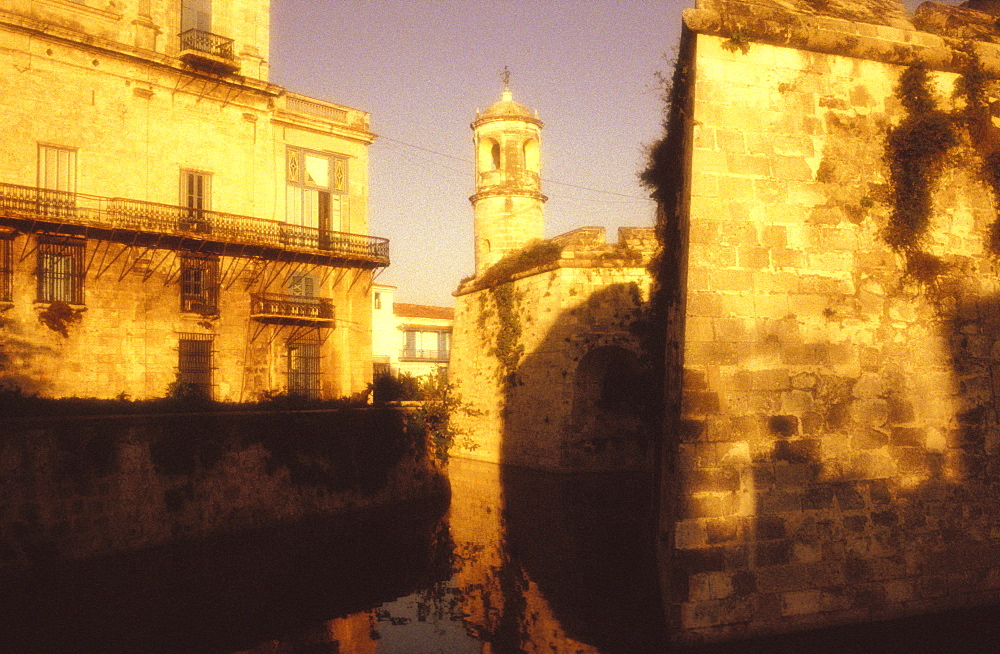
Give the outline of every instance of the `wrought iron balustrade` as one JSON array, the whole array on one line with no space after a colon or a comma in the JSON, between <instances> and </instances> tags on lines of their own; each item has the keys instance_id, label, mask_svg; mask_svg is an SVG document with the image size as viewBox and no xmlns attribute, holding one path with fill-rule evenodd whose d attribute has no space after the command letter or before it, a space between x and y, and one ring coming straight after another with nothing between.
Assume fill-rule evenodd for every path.
<instances>
[{"instance_id":1,"label":"wrought iron balustrade","mask_svg":"<svg viewBox=\"0 0 1000 654\"><path fill-rule=\"evenodd\" d=\"M447 361L449 358L449 351L443 351L436 349L417 349L405 348L400 351L400 359L413 360L440 361Z\"/></svg>"},{"instance_id":2,"label":"wrought iron balustrade","mask_svg":"<svg viewBox=\"0 0 1000 654\"><path fill-rule=\"evenodd\" d=\"M234 61L233 46L234 40L202 30L194 29L189 29L179 34L181 50L192 50L209 54L219 58Z\"/></svg>"},{"instance_id":3,"label":"wrought iron balustrade","mask_svg":"<svg viewBox=\"0 0 1000 654\"><path fill-rule=\"evenodd\" d=\"M334 318L334 306L331 299L325 298L280 294L251 294L251 317L261 321L283 322L286 318L299 322L332 322Z\"/></svg>"},{"instance_id":4,"label":"wrought iron balustrade","mask_svg":"<svg viewBox=\"0 0 1000 654\"><path fill-rule=\"evenodd\" d=\"M342 259L364 261L377 266L389 265L388 240L384 238L337 232L261 218L123 198L112 198L0 183L0 218L16 219L22 222L46 222L109 230L128 230L152 234L181 236L206 241L318 252Z\"/></svg>"}]
</instances>

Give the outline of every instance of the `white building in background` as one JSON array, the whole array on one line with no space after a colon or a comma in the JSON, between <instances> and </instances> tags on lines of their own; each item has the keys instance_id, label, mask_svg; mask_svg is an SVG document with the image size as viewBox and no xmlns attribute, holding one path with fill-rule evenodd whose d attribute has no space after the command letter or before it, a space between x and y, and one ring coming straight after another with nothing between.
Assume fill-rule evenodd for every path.
<instances>
[{"instance_id":1,"label":"white building in background","mask_svg":"<svg viewBox=\"0 0 1000 654\"><path fill-rule=\"evenodd\" d=\"M396 375L406 373L419 377L430 375L438 370L447 368L451 349L451 337L454 314L454 308L402 303L394 302L395 286L374 284L372 294L372 334L374 374L389 373Z\"/></svg>"}]
</instances>

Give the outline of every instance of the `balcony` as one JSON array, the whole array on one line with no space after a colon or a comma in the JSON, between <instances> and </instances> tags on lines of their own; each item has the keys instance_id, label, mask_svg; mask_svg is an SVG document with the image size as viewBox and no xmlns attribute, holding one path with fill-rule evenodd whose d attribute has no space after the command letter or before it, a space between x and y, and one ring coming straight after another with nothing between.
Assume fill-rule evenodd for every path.
<instances>
[{"instance_id":1,"label":"balcony","mask_svg":"<svg viewBox=\"0 0 1000 654\"><path fill-rule=\"evenodd\" d=\"M180 43L180 49L179 58L193 67L220 73L232 73L238 71L240 66L233 53L234 40L205 31L196 29L189 29L179 35Z\"/></svg>"},{"instance_id":2,"label":"balcony","mask_svg":"<svg viewBox=\"0 0 1000 654\"><path fill-rule=\"evenodd\" d=\"M388 239L336 232L260 218L121 198L111 198L0 183L0 223L24 231L46 231L64 234L73 234L143 246L194 250L211 253L364 268L384 267L389 264Z\"/></svg>"},{"instance_id":3,"label":"balcony","mask_svg":"<svg viewBox=\"0 0 1000 654\"><path fill-rule=\"evenodd\" d=\"M420 349L403 348L400 353L399 357L400 361L420 361L443 362L448 362L450 352L446 350L442 351L437 349L424 350Z\"/></svg>"},{"instance_id":4,"label":"balcony","mask_svg":"<svg viewBox=\"0 0 1000 654\"><path fill-rule=\"evenodd\" d=\"M263 323L293 325L332 326L334 319L334 308L331 299L277 294L252 294L251 299L251 318Z\"/></svg>"}]
</instances>

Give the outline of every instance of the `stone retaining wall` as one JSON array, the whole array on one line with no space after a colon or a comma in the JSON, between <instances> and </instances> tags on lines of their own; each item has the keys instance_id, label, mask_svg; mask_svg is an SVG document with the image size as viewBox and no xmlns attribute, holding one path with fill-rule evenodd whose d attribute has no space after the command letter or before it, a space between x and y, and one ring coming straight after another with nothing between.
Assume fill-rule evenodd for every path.
<instances>
[{"instance_id":1,"label":"stone retaining wall","mask_svg":"<svg viewBox=\"0 0 1000 654\"><path fill-rule=\"evenodd\" d=\"M0 441L0 569L17 569L58 559L73 559L274 524L447 493L447 482L428 456L423 441L406 433L401 414L390 409L264 413L235 413L6 419Z\"/></svg>"}]
</instances>

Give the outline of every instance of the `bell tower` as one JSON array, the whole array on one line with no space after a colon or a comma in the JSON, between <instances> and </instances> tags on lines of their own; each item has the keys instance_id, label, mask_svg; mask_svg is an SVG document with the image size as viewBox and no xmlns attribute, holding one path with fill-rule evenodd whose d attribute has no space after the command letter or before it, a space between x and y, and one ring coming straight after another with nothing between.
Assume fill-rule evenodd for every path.
<instances>
[{"instance_id":1,"label":"bell tower","mask_svg":"<svg viewBox=\"0 0 1000 654\"><path fill-rule=\"evenodd\" d=\"M477 277L506 254L518 249L530 241L544 237L544 218L543 205L547 198L541 193L540 174L540 134L543 122L524 106L514 101L509 87L509 72L505 69L503 76L504 89L500 100L476 116L471 125L474 135L476 169L475 194L470 198L474 211L475 259Z\"/></svg>"}]
</instances>

